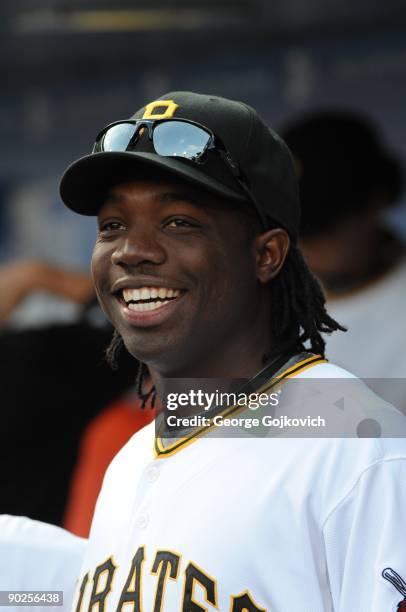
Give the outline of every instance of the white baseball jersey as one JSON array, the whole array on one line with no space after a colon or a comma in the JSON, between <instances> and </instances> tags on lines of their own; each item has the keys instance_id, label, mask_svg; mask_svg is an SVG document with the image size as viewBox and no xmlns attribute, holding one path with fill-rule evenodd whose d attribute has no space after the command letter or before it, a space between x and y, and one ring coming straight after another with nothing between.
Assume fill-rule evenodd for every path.
<instances>
[{"instance_id":1,"label":"white baseball jersey","mask_svg":"<svg viewBox=\"0 0 406 612\"><path fill-rule=\"evenodd\" d=\"M87 541L72 534L58 527L20 516L0 515L0 591L63 591L63 606L54 607L44 606L26 607L18 606L6 606L5 610L23 610L31 609L37 611L57 610L62 611L70 610L77 579Z\"/></svg>"},{"instance_id":2,"label":"white baseball jersey","mask_svg":"<svg viewBox=\"0 0 406 612\"><path fill-rule=\"evenodd\" d=\"M170 444L155 439L155 430L153 423L136 434L114 459L107 472L97 506L73 608L78 611L192 612L218 610L225 612L267 611L272 612L395 612L406 592L402 577L406 577L406 550L404 539L406 508L406 442L400 438L361 439L353 438L254 438L250 436L231 438L203 436L177 440ZM295 368L296 378L351 378L350 374L333 365L316 361L311 368L307 359ZM359 381L351 400L366 415L374 394ZM393 426L401 415L382 404L390 412Z\"/></svg>"}]
</instances>

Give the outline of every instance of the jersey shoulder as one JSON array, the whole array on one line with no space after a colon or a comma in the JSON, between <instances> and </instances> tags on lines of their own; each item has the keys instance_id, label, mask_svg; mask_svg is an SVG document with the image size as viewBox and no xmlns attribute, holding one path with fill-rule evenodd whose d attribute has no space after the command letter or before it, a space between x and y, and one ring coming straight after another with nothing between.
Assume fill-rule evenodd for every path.
<instances>
[{"instance_id":1,"label":"jersey shoulder","mask_svg":"<svg viewBox=\"0 0 406 612\"><path fill-rule=\"evenodd\" d=\"M127 479L129 472L134 473L142 470L147 463L151 462L154 458L153 454L155 433L155 421L153 421L136 432L124 445L115 456L107 469L104 477L103 488L107 481L115 488L119 486Z\"/></svg>"},{"instance_id":2,"label":"jersey shoulder","mask_svg":"<svg viewBox=\"0 0 406 612\"><path fill-rule=\"evenodd\" d=\"M382 395L369 386L371 382L376 383L380 381L362 380L347 370L330 362L325 362L316 365L300 373L297 378L303 381L303 385L313 389L313 394L309 391L308 395L313 401L312 407L314 412L318 408L327 415L333 428L330 437L355 438L371 438L372 445L384 455L386 451L398 449L401 454L405 454L406 444L406 418L402 411L385 399L384 392L388 388L382 385ZM337 436L333 435L336 430Z\"/></svg>"},{"instance_id":3,"label":"jersey shoulder","mask_svg":"<svg viewBox=\"0 0 406 612\"><path fill-rule=\"evenodd\" d=\"M301 372L296 376L299 378L321 378L340 379L344 378L353 379L357 379L356 375L353 374L347 370L326 360L326 362L318 363L307 369Z\"/></svg>"}]
</instances>

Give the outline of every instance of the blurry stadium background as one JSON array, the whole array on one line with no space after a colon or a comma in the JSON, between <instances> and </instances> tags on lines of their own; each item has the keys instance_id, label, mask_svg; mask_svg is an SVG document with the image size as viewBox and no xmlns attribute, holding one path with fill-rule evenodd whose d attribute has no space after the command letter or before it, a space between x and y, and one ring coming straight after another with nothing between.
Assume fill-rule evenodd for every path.
<instances>
[{"instance_id":1,"label":"blurry stadium background","mask_svg":"<svg viewBox=\"0 0 406 612\"><path fill-rule=\"evenodd\" d=\"M87 269L94 236L94 221L77 218L59 205L57 185L60 175L66 164L89 151L96 134L107 122L127 117L145 101L172 89L189 89L241 99L255 106L269 123L275 126L307 109L331 105L362 110L378 122L393 149L406 158L406 3L402 0L305 0L142 0L3 0L0 4L0 70L2 83L0 101L0 135L2 146L0 166L0 262L18 258L35 257L62 264ZM397 226L406 232L406 211L401 207L394 215Z\"/></svg>"}]
</instances>

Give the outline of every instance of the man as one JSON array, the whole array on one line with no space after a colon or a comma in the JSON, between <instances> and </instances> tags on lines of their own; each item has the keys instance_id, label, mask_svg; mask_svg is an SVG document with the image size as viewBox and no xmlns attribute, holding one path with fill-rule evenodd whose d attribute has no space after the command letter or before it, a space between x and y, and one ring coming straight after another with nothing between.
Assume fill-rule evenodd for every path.
<instances>
[{"instance_id":1,"label":"man","mask_svg":"<svg viewBox=\"0 0 406 612\"><path fill-rule=\"evenodd\" d=\"M395 610L402 596L396 589L396 575L406 574L406 556L399 538L405 504L406 449L403 439L338 439L291 437L288 430L262 437L235 430L235 437L223 435L220 422L238 421L244 407L218 405L193 416L209 420L207 427L192 427L183 398L196 398L196 379L210 387L212 379L226 390L240 380L242 389L266 393L277 388L301 414L300 393L290 393L287 382L299 381L305 396L324 398L322 380L339 379L351 385L351 410L382 426L382 435L402 431L403 418L348 373L325 362L322 334L341 328L325 311L323 294L307 268L296 245L299 216L296 176L288 149L248 105L217 97L174 91L140 109L131 120L113 123L98 135L92 154L73 163L62 178L61 194L65 203L79 214L97 215L99 230L91 265L98 298L116 330L109 354L113 362L123 343L138 362L138 387L141 395L150 395L145 387L148 370L161 402L179 397L181 428L169 429L168 411L162 412L156 435L153 424L136 434L114 459L107 472L97 506L75 601L76 610L196 611L201 610L284 612L293 608L314 612Z\"/></svg>"}]
</instances>

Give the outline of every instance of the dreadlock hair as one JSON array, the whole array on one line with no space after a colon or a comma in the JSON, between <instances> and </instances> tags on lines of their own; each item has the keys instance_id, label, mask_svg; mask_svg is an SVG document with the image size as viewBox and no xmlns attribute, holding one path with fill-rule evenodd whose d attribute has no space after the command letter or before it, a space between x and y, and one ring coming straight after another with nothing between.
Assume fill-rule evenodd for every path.
<instances>
[{"instance_id":1,"label":"dreadlock hair","mask_svg":"<svg viewBox=\"0 0 406 612\"><path fill-rule=\"evenodd\" d=\"M272 282L271 330L273 341L278 353L308 351L325 356L325 341L321 334L325 332L329 334L337 330L346 331L346 329L333 319L327 312L325 304L325 297L319 282L308 267L299 248L295 245L291 245L283 267L279 274ZM143 384L148 375L148 370L145 364L138 362L136 381L136 391L142 402L143 408L149 400L152 406L155 399L155 392L154 388L147 392L143 391ZM123 341L119 333L115 331L111 342L106 352L106 358L112 368L117 369L119 356L124 346ZM264 363L269 359L269 353L264 356Z\"/></svg>"},{"instance_id":2,"label":"dreadlock hair","mask_svg":"<svg viewBox=\"0 0 406 612\"><path fill-rule=\"evenodd\" d=\"M324 293L318 281L308 267L299 248L295 245L291 245L287 255L285 263L280 273L272 282L272 299L271 322L272 336L278 351L288 350L292 348L300 350L309 350L324 357L325 353L325 341L321 334L334 332L339 330L346 331L346 329L333 319L326 310Z\"/></svg>"},{"instance_id":3,"label":"dreadlock hair","mask_svg":"<svg viewBox=\"0 0 406 612\"><path fill-rule=\"evenodd\" d=\"M153 388L145 392L143 386L148 375L148 369L146 365L136 359L136 371L135 388L137 396L141 399L141 408L145 408L148 401L153 409L156 397L156 390ZM107 348L105 353L106 361L114 371L119 368L119 361L120 355L125 348L121 335L115 329L109 346Z\"/></svg>"}]
</instances>

